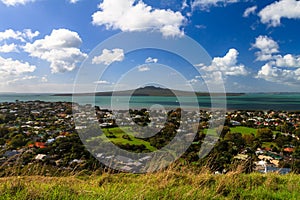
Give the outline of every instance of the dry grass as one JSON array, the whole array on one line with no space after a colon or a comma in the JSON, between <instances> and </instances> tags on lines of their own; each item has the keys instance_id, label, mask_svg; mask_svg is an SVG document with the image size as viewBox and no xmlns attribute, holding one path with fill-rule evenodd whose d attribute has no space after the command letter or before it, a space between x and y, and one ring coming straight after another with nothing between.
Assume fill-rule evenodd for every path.
<instances>
[{"instance_id":1,"label":"dry grass","mask_svg":"<svg viewBox=\"0 0 300 200\"><path fill-rule=\"evenodd\" d=\"M77 175L66 177L25 176L18 177L17 176L0 178L0 199L99 199L296 199L300 199L300 176L292 174L287 175L269 174L259 174L255 173L249 174L243 174L237 171L222 175L214 175L210 173L205 169L197 173L184 169L180 171L176 170L168 169L160 172L145 174L129 174L123 173L117 174L105 173L101 175Z\"/></svg>"}]
</instances>

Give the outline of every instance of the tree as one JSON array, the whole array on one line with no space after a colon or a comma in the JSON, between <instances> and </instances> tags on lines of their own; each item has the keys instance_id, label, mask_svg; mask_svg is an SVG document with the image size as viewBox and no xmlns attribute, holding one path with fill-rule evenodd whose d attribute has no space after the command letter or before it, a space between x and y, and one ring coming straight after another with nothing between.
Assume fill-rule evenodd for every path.
<instances>
[{"instance_id":1,"label":"tree","mask_svg":"<svg viewBox=\"0 0 300 200\"><path fill-rule=\"evenodd\" d=\"M247 145L250 145L248 146L252 145L255 139L255 136L252 134L244 134L242 137Z\"/></svg>"},{"instance_id":2,"label":"tree","mask_svg":"<svg viewBox=\"0 0 300 200\"><path fill-rule=\"evenodd\" d=\"M257 138L261 140L263 142L271 142L273 139L273 134L272 130L271 130L268 128L262 128L257 130L257 135L256 133Z\"/></svg>"},{"instance_id":3,"label":"tree","mask_svg":"<svg viewBox=\"0 0 300 200\"><path fill-rule=\"evenodd\" d=\"M219 126L217 129L217 133L219 133L220 137L220 138L224 138L225 135L229 132L230 132L230 128L228 126L224 126L223 128L223 126Z\"/></svg>"},{"instance_id":4,"label":"tree","mask_svg":"<svg viewBox=\"0 0 300 200\"><path fill-rule=\"evenodd\" d=\"M225 140L229 141L233 143L239 148L244 146L245 144L245 140L243 138L241 133L231 133L229 132L225 135L224 140Z\"/></svg>"},{"instance_id":5,"label":"tree","mask_svg":"<svg viewBox=\"0 0 300 200\"><path fill-rule=\"evenodd\" d=\"M27 141L24 135L20 134L17 134L19 135L14 136L10 142L11 147L15 149L22 147L25 145L26 145Z\"/></svg>"}]
</instances>

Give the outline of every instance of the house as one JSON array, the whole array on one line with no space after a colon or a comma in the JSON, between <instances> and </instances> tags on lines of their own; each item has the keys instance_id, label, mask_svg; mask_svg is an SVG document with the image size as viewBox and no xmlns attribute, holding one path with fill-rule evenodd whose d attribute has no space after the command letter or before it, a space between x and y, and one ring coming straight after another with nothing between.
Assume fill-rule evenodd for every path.
<instances>
[{"instance_id":1,"label":"house","mask_svg":"<svg viewBox=\"0 0 300 200\"><path fill-rule=\"evenodd\" d=\"M230 122L232 126L240 126L241 124L241 123L237 121L231 120Z\"/></svg>"},{"instance_id":2,"label":"house","mask_svg":"<svg viewBox=\"0 0 300 200\"><path fill-rule=\"evenodd\" d=\"M283 151L287 153L293 153L294 152L294 148L288 147L286 148L284 148Z\"/></svg>"},{"instance_id":3,"label":"house","mask_svg":"<svg viewBox=\"0 0 300 200\"><path fill-rule=\"evenodd\" d=\"M9 157L8 158L19 154L19 152L15 150L9 151L11 150L7 151L6 151L3 156L5 157Z\"/></svg>"},{"instance_id":4,"label":"house","mask_svg":"<svg viewBox=\"0 0 300 200\"><path fill-rule=\"evenodd\" d=\"M46 143L40 142L35 142L34 145L35 147L40 148L42 149L47 147Z\"/></svg>"},{"instance_id":5,"label":"house","mask_svg":"<svg viewBox=\"0 0 300 200\"><path fill-rule=\"evenodd\" d=\"M240 160L247 160L249 156L245 154L239 154L237 155L233 158Z\"/></svg>"},{"instance_id":6,"label":"house","mask_svg":"<svg viewBox=\"0 0 300 200\"><path fill-rule=\"evenodd\" d=\"M48 156L44 154L39 154L35 156L35 160L40 160L41 161L46 160L44 159Z\"/></svg>"}]
</instances>

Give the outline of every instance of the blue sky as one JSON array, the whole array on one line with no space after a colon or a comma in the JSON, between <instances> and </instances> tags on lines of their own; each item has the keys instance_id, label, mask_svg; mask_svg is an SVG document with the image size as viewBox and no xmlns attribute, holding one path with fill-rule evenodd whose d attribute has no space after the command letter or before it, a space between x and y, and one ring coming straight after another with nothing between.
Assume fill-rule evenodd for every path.
<instances>
[{"instance_id":1,"label":"blue sky","mask_svg":"<svg viewBox=\"0 0 300 200\"><path fill-rule=\"evenodd\" d=\"M71 92L81 66L87 58L96 64L107 66L107 71L96 81L92 80L87 89L97 85L98 90L111 90L115 88L128 89L135 86L131 81L120 84L120 80L129 80L127 75L137 83L143 82L146 76L155 83L159 79L167 82L176 89L192 89L201 91L206 90L208 84L214 84L222 79L227 92L299 92L300 86L300 1L293 0L265 1L241 0L163 0L159 1L147 0L139 1L127 0L0 0L0 92ZM98 45L117 34L138 32L156 32L160 34L163 40L190 37L201 45L211 57L210 63L190 63L176 55L166 51L147 49L124 53L124 44L110 49L101 49L90 57L93 49ZM185 78L180 80L172 76L173 69ZM196 52L190 52L196 56Z\"/></svg>"}]
</instances>

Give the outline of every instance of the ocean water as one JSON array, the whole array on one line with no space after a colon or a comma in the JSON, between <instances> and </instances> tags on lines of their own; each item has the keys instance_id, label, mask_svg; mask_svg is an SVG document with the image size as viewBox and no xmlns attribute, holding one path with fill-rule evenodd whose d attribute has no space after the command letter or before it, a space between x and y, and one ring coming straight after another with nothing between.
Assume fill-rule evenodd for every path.
<instances>
[{"instance_id":1,"label":"ocean water","mask_svg":"<svg viewBox=\"0 0 300 200\"><path fill-rule=\"evenodd\" d=\"M234 110L240 109L243 110L284 110L291 111L300 110L300 93L266 93L256 94L252 93L239 96L227 96L226 105L227 109ZM122 96L118 97L115 97L113 102L110 96L96 96L95 99L95 105L99 106L102 108L111 108L112 101L114 106L117 105L125 108L128 103L130 108L148 108L154 105L160 105L166 107L173 107L192 108L197 106L194 98L190 97L180 97L180 99L173 97L157 97L142 96L126 97ZM16 100L23 101L31 101L36 100L54 102L62 101L67 102L72 102L72 96L54 96L51 94L0 94L0 102L15 102ZM200 108L211 108L211 100L209 96L204 96L202 97L197 97L198 103ZM83 97L75 97L83 104L90 103L90 97L81 96ZM214 98L214 99L218 107L218 97ZM222 102L222 98L220 98L220 105Z\"/></svg>"}]
</instances>

